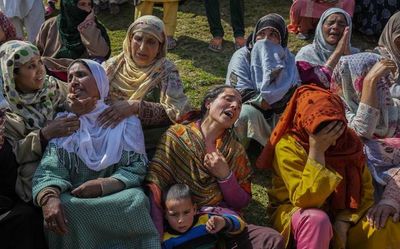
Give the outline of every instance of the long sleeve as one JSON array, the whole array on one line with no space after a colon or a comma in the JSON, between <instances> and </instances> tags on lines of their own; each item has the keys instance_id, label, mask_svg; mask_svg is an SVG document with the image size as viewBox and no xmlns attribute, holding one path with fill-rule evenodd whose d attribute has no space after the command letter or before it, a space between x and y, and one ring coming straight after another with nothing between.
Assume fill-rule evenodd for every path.
<instances>
[{"instance_id":1,"label":"long sleeve","mask_svg":"<svg viewBox=\"0 0 400 249\"><path fill-rule=\"evenodd\" d=\"M380 113L379 110L364 103L360 102L356 113L352 112L350 109L346 107L346 117L349 123L348 122L349 127L353 129L359 136L366 138L372 138L380 117Z\"/></svg>"},{"instance_id":2,"label":"long sleeve","mask_svg":"<svg viewBox=\"0 0 400 249\"><path fill-rule=\"evenodd\" d=\"M372 177L369 171L367 166L365 166L363 171L362 178L362 189L361 206L356 210L351 210L347 209L342 211L335 216L336 220L338 220L352 223L353 224L357 223L364 215L367 211L374 203L374 188L372 182Z\"/></svg>"},{"instance_id":3,"label":"long sleeve","mask_svg":"<svg viewBox=\"0 0 400 249\"><path fill-rule=\"evenodd\" d=\"M308 158L306 151L301 146L295 142L294 138L286 135L277 143L275 150L275 155L273 165L275 172L283 181L288 193L288 198L293 205L302 208L318 208L323 205L336 188L342 179L340 175L317 162Z\"/></svg>"},{"instance_id":4,"label":"long sleeve","mask_svg":"<svg viewBox=\"0 0 400 249\"><path fill-rule=\"evenodd\" d=\"M230 214L224 214L222 217L224 218L226 223L224 231L225 232L230 235L235 235L239 234L245 229L246 225L246 224L239 216Z\"/></svg>"},{"instance_id":5,"label":"long sleeve","mask_svg":"<svg viewBox=\"0 0 400 249\"><path fill-rule=\"evenodd\" d=\"M329 89L330 85L330 82L332 74L331 70L323 66L319 65L313 65L308 62L304 61L297 61L296 64L302 83L303 84L311 84L313 83L325 89Z\"/></svg>"},{"instance_id":6,"label":"long sleeve","mask_svg":"<svg viewBox=\"0 0 400 249\"><path fill-rule=\"evenodd\" d=\"M111 177L120 181L125 184L126 189L127 188L137 187L141 187L147 172L146 160L144 156L137 153L124 151L122 155L121 161L120 161L118 169L109 177Z\"/></svg>"},{"instance_id":7,"label":"long sleeve","mask_svg":"<svg viewBox=\"0 0 400 249\"><path fill-rule=\"evenodd\" d=\"M57 187L60 191L62 193L72 188L70 176L68 169L60 165L60 159L58 154L57 149L54 145L49 145L46 150L40 163L34 175L32 183L32 193L34 202L37 206L37 197L41 191L48 187L53 186Z\"/></svg>"},{"instance_id":8,"label":"long sleeve","mask_svg":"<svg viewBox=\"0 0 400 249\"><path fill-rule=\"evenodd\" d=\"M143 101L140 101L138 117L140 119L142 126L146 127L150 126L167 125L173 124L172 123L167 114L162 104L158 103L150 102L142 100Z\"/></svg>"},{"instance_id":9,"label":"long sleeve","mask_svg":"<svg viewBox=\"0 0 400 249\"><path fill-rule=\"evenodd\" d=\"M227 180L223 181L218 181L218 184L224 197L224 201L228 206L236 209L240 209L246 207L249 203L251 199L251 195L243 189L241 187L238 183L236 178L233 173Z\"/></svg>"},{"instance_id":10,"label":"long sleeve","mask_svg":"<svg viewBox=\"0 0 400 249\"><path fill-rule=\"evenodd\" d=\"M107 58L110 53L110 48L105 39L102 35L100 30L97 26L95 21L93 20L87 20L83 22L78 26L78 30L80 33L82 42L86 48L89 57L101 57L105 59Z\"/></svg>"},{"instance_id":11,"label":"long sleeve","mask_svg":"<svg viewBox=\"0 0 400 249\"><path fill-rule=\"evenodd\" d=\"M162 237L164 232L164 221L163 210L157 205L155 199L154 201L153 193L150 193L150 203L151 207L150 214L152 218L154 224L156 228L159 233L160 237Z\"/></svg>"}]
</instances>

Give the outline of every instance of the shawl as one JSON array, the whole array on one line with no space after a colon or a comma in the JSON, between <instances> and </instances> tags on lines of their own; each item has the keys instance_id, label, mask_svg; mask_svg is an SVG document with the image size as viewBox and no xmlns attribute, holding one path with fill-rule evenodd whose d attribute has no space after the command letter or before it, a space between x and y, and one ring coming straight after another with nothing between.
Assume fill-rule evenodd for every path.
<instances>
[{"instance_id":1,"label":"shawl","mask_svg":"<svg viewBox=\"0 0 400 249\"><path fill-rule=\"evenodd\" d=\"M59 83L55 78L46 75L42 88L35 92L31 93L22 93L18 91L14 79L14 69L18 68L22 65L30 61L33 56L40 55L38 48L29 42L13 40L5 43L0 47L0 65L2 76L4 96L12 112L22 117L26 126L29 130L33 130L42 128L47 120L53 119L55 109L64 99L59 90L60 88Z\"/></svg>"},{"instance_id":2,"label":"shawl","mask_svg":"<svg viewBox=\"0 0 400 249\"><path fill-rule=\"evenodd\" d=\"M108 96L109 90L109 84L107 76L102 66L94 61L85 59L81 59L74 62L81 62L88 66L96 82L100 95L100 100L97 101L95 109L89 113L79 116L80 124L79 130L67 137L57 138L50 141L50 143L54 143L58 148L62 148L69 153L76 153L89 169L96 171L100 171L120 161L123 151L134 152L145 155L144 137L140 122L137 117L132 116L122 121L114 128L100 126L97 121L98 116L109 106L104 103L104 99ZM71 113L65 112L57 114L57 117L75 115Z\"/></svg>"},{"instance_id":3,"label":"shawl","mask_svg":"<svg viewBox=\"0 0 400 249\"><path fill-rule=\"evenodd\" d=\"M0 10L0 27L3 31L5 34L5 41L0 42L0 45L4 42L6 41L13 40L17 39L16 35L16 31L14 26L10 19L2 12Z\"/></svg>"},{"instance_id":4,"label":"shawl","mask_svg":"<svg viewBox=\"0 0 400 249\"><path fill-rule=\"evenodd\" d=\"M274 151L276 145L284 134L290 133L301 146L308 152L309 148L309 137L308 133L315 133L321 123L338 120L347 123L343 104L341 98L337 95L314 85L305 85L298 88L292 97L287 107L280 120L273 131L268 143L264 148L256 163L258 167L263 168L272 166ZM360 205L362 189L362 172L365 166L365 160L363 152L363 145L355 132L348 127L346 127L345 131L337 140L335 145L328 148L329 149L325 152L326 164L340 174L344 178L332 194L331 205L335 210L349 208L357 209Z\"/></svg>"},{"instance_id":5,"label":"shawl","mask_svg":"<svg viewBox=\"0 0 400 249\"><path fill-rule=\"evenodd\" d=\"M110 81L111 89L111 99L117 99L122 98L132 100L141 100L145 97L147 93L162 82L165 81L176 68L173 63L166 59L167 48L165 31L163 22L157 17L148 15L140 17L133 23L129 26L123 45L123 52L105 63L105 67ZM134 61L131 51L132 36L137 32L143 32L154 36L161 44L159 53L153 63L145 67L138 67ZM185 105L178 99L173 96L165 94L165 92L161 91L160 102L166 110L171 110L175 110L177 106ZM172 118L168 111L167 112L172 121L176 117Z\"/></svg>"},{"instance_id":6,"label":"shawl","mask_svg":"<svg viewBox=\"0 0 400 249\"><path fill-rule=\"evenodd\" d=\"M397 65L398 68L400 68L400 51L399 47L395 43L396 38L400 37L400 12L396 12L398 13L393 14L390 18L383 30L380 37L378 44L386 49L387 53L382 54L382 55L395 61Z\"/></svg>"},{"instance_id":7,"label":"shawl","mask_svg":"<svg viewBox=\"0 0 400 249\"><path fill-rule=\"evenodd\" d=\"M271 14L266 15L259 19L256 24L254 28L254 30L249 36L247 41L246 46L250 51L256 42L256 37L259 32L266 28L272 28L276 30L280 35L281 46L285 48L287 47L288 39L288 31L286 27L285 21L281 15L275 13L271 13Z\"/></svg>"},{"instance_id":8,"label":"shawl","mask_svg":"<svg viewBox=\"0 0 400 249\"><path fill-rule=\"evenodd\" d=\"M323 13L317 25L314 38L313 43L305 46L300 49L296 56L296 61L305 61L311 64L316 65L324 65L336 48L336 46L333 46L327 43L323 35L323 24L328 17L332 14L339 13L344 15L346 19L347 23L349 27L349 39L351 39L352 21L350 15L345 11L339 8L330 8ZM350 49L352 54L359 52L359 49L352 47L350 43Z\"/></svg>"},{"instance_id":9,"label":"shawl","mask_svg":"<svg viewBox=\"0 0 400 249\"><path fill-rule=\"evenodd\" d=\"M383 56L373 53L365 52L361 53L342 57L335 68L333 72L331 83L331 91L340 95L344 101L348 110L352 113L357 113L358 107L360 102L364 78L377 61L378 62ZM398 108L394 102L390 92L390 87L395 80L392 74L388 74L377 82L377 92L380 114L380 118L374 133L375 137L391 137L395 134L399 118Z\"/></svg>"},{"instance_id":10,"label":"shawl","mask_svg":"<svg viewBox=\"0 0 400 249\"><path fill-rule=\"evenodd\" d=\"M161 191L165 190L171 185L177 183L184 183L190 186L194 200L200 207L205 206L217 206L223 199L223 195L218 185L217 179L209 173L204 164L204 157L206 153L206 148L203 136L196 121L186 125L180 124L176 124L168 129L161 139L156 152L152 160L149 165L149 171L146 179L148 183L156 185ZM247 192L251 194L250 176L252 172L250 164L244 149L237 140L234 134L231 130L227 130L216 142L216 147L224 156L229 166L241 187ZM161 203L161 196L155 196L157 204Z\"/></svg>"},{"instance_id":11,"label":"shawl","mask_svg":"<svg viewBox=\"0 0 400 249\"><path fill-rule=\"evenodd\" d=\"M81 39L80 33L78 30L78 25L81 24L90 13L83 10L77 7L78 0L61 0L60 9L60 13L57 17L57 26L59 31L61 42L61 47L55 56L55 58L68 58L75 59L80 58L86 49ZM96 24L107 43L110 47L110 40L108 36L105 28L95 19ZM105 56L109 58L109 55Z\"/></svg>"},{"instance_id":12,"label":"shawl","mask_svg":"<svg viewBox=\"0 0 400 249\"><path fill-rule=\"evenodd\" d=\"M264 39L256 42L251 52L250 68L252 81L256 86L257 91L260 93L264 100L271 105L281 100L292 87L300 84L300 79L295 62L294 56L291 53L287 47L283 47Z\"/></svg>"}]
</instances>

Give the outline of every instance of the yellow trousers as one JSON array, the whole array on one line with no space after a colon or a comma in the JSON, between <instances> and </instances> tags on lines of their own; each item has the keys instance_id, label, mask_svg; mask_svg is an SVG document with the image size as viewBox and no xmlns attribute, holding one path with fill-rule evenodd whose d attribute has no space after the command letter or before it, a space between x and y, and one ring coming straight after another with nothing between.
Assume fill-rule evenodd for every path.
<instances>
[{"instance_id":1,"label":"yellow trousers","mask_svg":"<svg viewBox=\"0 0 400 249\"><path fill-rule=\"evenodd\" d=\"M177 23L177 21L178 1L174 2L164 2L163 5L163 23L164 21L166 35L169 36L173 37L176 29ZM140 17L146 15L152 15L153 11L153 7L155 2L147 1L142 1L135 9L135 20Z\"/></svg>"},{"instance_id":2,"label":"yellow trousers","mask_svg":"<svg viewBox=\"0 0 400 249\"><path fill-rule=\"evenodd\" d=\"M369 224L365 217L356 224L356 225L349 230L348 235L347 248L354 249L400 249L400 222L394 223L393 224L392 217L389 217L384 228L379 230L372 228Z\"/></svg>"}]
</instances>

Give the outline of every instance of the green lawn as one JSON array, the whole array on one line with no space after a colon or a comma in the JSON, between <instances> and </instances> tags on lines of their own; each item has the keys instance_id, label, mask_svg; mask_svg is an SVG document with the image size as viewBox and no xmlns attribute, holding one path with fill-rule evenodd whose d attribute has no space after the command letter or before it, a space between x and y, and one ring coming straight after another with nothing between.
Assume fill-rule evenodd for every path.
<instances>
[{"instance_id":1,"label":"green lawn","mask_svg":"<svg viewBox=\"0 0 400 249\"><path fill-rule=\"evenodd\" d=\"M193 105L198 106L206 89L212 85L223 84L225 80L226 71L230 58L234 51L233 44L233 34L230 26L229 5L229 0L220 0L221 6L221 16L225 32L223 53L217 54L212 52L207 49L208 43L211 37L209 30L204 8L203 1L199 0L189 0L185 4L180 6L178 16L178 22L176 36L178 43L178 47L168 53L168 58L175 62L179 69L182 80L187 94L190 98ZM247 220L251 223L262 225L268 225L268 218L266 210L268 199L266 191L270 183L269 172L264 172L256 171L252 186L253 194L253 200L245 213ZM122 43L127 29L133 20L134 7L129 2L121 6L121 13L116 16L112 16L106 12L98 14L99 19L103 22L107 29L112 43L112 54L116 55L122 50ZM274 12L282 15L288 21L289 10L292 0L245 0L245 17L246 35L252 31L254 25L259 18L266 14ZM353 35L353 45L363 49L370 49L374 47L373 43L369 42L363 37L359 35ZM297 52L301 47L308 43L298 40L292 35L290 35L288 44L293 53ZM154 14L162 18L162 8L156 7ZM254 154L249 156L254 160L257 156Z\"/></svg>"}]
</instances>

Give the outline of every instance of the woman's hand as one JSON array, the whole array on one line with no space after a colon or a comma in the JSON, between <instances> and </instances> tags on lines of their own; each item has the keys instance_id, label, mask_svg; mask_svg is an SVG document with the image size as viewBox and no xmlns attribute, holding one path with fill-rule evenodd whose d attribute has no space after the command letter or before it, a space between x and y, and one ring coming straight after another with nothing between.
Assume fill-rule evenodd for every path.
<instances>
[{"instance_id":1,"label":"woman's hand","mask_svg":"<svg viewBox=\"0 0 400 249\"><path fill-rule=\"evenodd\" d=\"M309 157L325 166L325 158L324 153L330 146L335 144L337 139L340 137L346 128L346 126L343 122L339 121L332 121L325 127L322 130L315 134L309 134L309 142L310 146L309 153Z\"/></svg>"},{"instance_id":2,"label":"woman's hand","mask_svg":"<svg viewBox=\"0 0 400 249\"><path fill-rule=\"evenodd\" d=\"M342 55L347 55L351 54L350 45L350 31L348 25L344 30L341 38L337 44L337 45L334 52L341 56Z\"/></svg>"},{"instance_id":3,"label":"woman's hand","mask_svg":"<svg viewBox=\"0 0 400 249\"><path fill-rule=\"evenodd\" d=\"M226 222L224 218L220 216L214 215L216 216L212 216L206 223L206 229L208 233L213 234L217 233L222 230L225 226Z\"/></svg>"},{"instance_id":4,"label":"woman's hand","mask_svg":"<svg viewBox=\"0 0 400 249\"><path fill-rule=\"evenodd\" d=\"M230 173L229 165L227 164L226 160L222 154L218 151L217 152L213 152L205 154L204 163L205 167L208 169L211 174L219 179L224 179L228 177Z\"/></svg>"},{"instance_id":5,"label":"woman's hand","mask_svg":"<svg viewBox=\"0 0 400 249\"><path fill-rule=\"evenodd\" d=\"M80 125L80 123L79 118L75 116L70 116L72 117L60 117L53 120L47 122L46 126L41 129L42 136L48 141L54 138L69 136L79 129Z\"/></svg>"},{"instance_id":6,"label":"woman's hand","mask_svg":"<svg viewBox=\"0 0 400 249\"><path fill-rule=\"evenodd\" d=\"M125 100L121 101L116 101L101 114L100 115L98 119L98 122L102 125L106 127L110 127L114 128L115 127L124 119L130 116L138 114L140 101L136 100Z\"/></svg>"},{"instance_id":7,"label":"woman's hand","mask_svg":"<svg viewBox=\"0 0 400 249\"><path fill-rule=\"evenodd\" d=\"M384 76L390 72L395 73L397 69L397 65L396 64L393 60L387 59L382 59L374 64L374 65L370 70L365 77L364 82L367 83L371 80L371 83L376 83L380 78Z\"/></svg>"},{"instance_id":8,"label":"woman's hand","mask_svg":"<svg viewBox=\"0 0 400 249\"><path fill-rule=\"evenodd\" d=\"M46 221L47 227L50 230L60 235L64 235L68 232L67 223L62 205L60 199L57 197L50 197L47 202L42 208L44 220Z\"/></svg>"},{"instance_id":9,"label":"woman's hand","mask_svg":"<svg viewBox=\"0 0 400 249\"><path fill-rule=\"evenodd\" d=\"M96 98L89 97L85 99L80 100L78 99L77 98L75 94L70 93L67 97L67 103L66 108L68 111L73 113L79 116L84 114L89 113L95 108L97 102Z\"/></svg>"},{"instance_id":10,"label":"woman's hand","mask_svg":"<svg viewBox=\"0 0 400 249\"><path fill-rule=\"evenodd\" d=\"M350 223L343 221L335 221L334 224L334 228L337 235L342 243L343 248L346 248L347 238L348 231L350 228Z\"/></svg>"},{"instance_id":11,"label":"woman's hand","mask_svg":"<svg viewBox=\"0 0 400 249\"><path fill-rule=\"evenodd\" d=\"M75 196L75 197L84 198L95 198L101 196L102 196L102 187L101 180L99 179L93 179L95 180L90 180L82 184L78 187L71 191L71 194Z\"/></svg>"},{"instance_id":12,"label":"woman's hand","mask_svg":"<svg viewBox=\"0 0 400 249\"><path fill-rule=\"evenodd\" d=\"M399 219L399 214L394 207L391 206L386 204L378 204L369 209L366 215L367 219L371 226L377 229L380 229L384 227L389 216L393 216L393 221L398 223Z\"/></svg>"}]
</instances>

